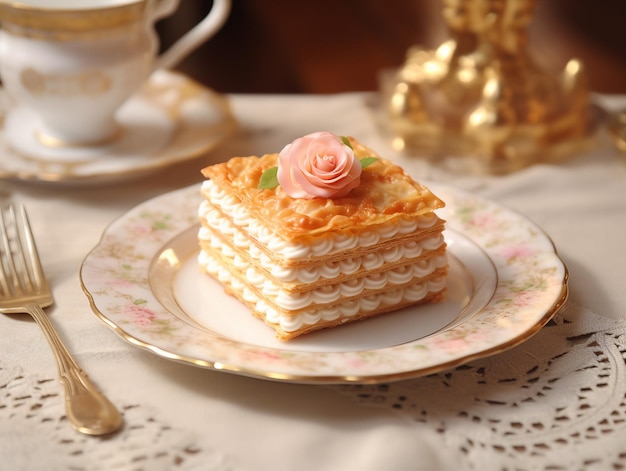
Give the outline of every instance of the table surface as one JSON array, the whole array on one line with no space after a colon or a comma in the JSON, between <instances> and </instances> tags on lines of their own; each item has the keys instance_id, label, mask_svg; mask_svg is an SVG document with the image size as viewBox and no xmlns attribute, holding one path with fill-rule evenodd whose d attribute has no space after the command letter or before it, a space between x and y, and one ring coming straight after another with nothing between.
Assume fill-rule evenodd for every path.
<instances>
[{"instance_id":1,"label":"table surface","mask_svg":"<svg viewBox=\"0 0 626 471\"><path fill-rule=\"evenodd\" d=\"M0 470L135 469L270 470L543 469L620 469L626 466L626 366L624 360L626 353L626 163L601 132L592 148L559 165L537 165L504 177L453 174L415 158L396 154L379 132L368 104L374 96L365 92L330 95L228 95L239 129L211 154L138 180L97 185L70 186L4 181L1 189L26 205L56 303L46 311L80 365L121 410L126 423L119 433L106 437L89 437L73 432L64 416L63 397L54 360L40 330L28 317L0 316ZM81 263L111 222L146 199L202 181L199 168L234 156L275 152L296 137L319 129L354 136L404 166L415 178L443 183L476 193L516 210L541 226L552 239L570 271L570 297L553 321L522 345L496 355L425 377L383 384L307 385L256 379L176 363L126 343L93 314L78 281ZM622 97L603 97L607 106L623 106Z\"/></svg>"}]
</instances>

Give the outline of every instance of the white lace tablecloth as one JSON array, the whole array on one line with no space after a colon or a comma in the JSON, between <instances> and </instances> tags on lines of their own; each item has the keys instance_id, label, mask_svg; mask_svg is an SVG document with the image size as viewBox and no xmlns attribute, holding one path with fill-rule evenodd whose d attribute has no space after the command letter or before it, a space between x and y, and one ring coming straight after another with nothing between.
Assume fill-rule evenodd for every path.
<instances>
[{"instance_id":1,"label":"white lace tablecloth","mask_svg":"<svg viewBox=\"0 0 626 471\"><path fill-rule=\"evenodd\" d=\"M626 469L626 160L611 147L603 134L591 150L560 165L539 165L505 177L483 177L451 174L413 158L397 156L379 133L367 104L373 95L356 93L327 96L234 95L230 99L240 126L239 132L207 157L140 180L81 187L3 182L1 187L26 205L57 303L46 311L80 364L123 412L126 426L119 433L105 437L89 437L73 432L64 416L63 398L53 357L39 329L28 317L0 316L0 471L41 470L312 470L609 470ZM321 129L354 136L405 166L416 178L442 182L475 192L515 209L545 228L570 269L570 297L564 309L532 339L511 350L427 377L378 385L317 386L266 381L206 370L172 362L127 344L93 315L79 285L78 273L82 260L111 221L147 198L200 181L199 167L233 156L274 152L297 136ZM618 106L618 98L606 98L608 104Z\"/></svg>"}]
</instances>

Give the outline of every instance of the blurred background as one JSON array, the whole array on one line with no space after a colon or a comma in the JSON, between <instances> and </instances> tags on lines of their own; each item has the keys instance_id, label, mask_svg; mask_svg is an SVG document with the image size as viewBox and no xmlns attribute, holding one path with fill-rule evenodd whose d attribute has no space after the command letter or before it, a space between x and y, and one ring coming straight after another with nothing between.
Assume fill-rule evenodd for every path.
<instances>
[{"instance_id":1,"label":"blurred background","mask_svg":"<svg viewBox=\"0 0 626 471\"><path fill-rule=\"evenodd\" d=\"M221 93L333 93L353 91L372 91L378 88L377 78L380 71L401 66L408 48L414 45L421 45L429 49L437 46L448 36L440 14L442 0L233 0L232 12L223 29L212 39L182 62L177 69ZM529 30L529 47L539 65L549 70L560 71L568 59L576 57L585 61L592 91L607 93L626 93L626 35L623 28L626 15L626 0L537 0L533 21ZM164 48L210 10L211 1L182 0L178 12L158 25Z\"/></svg>"}]
</instances>

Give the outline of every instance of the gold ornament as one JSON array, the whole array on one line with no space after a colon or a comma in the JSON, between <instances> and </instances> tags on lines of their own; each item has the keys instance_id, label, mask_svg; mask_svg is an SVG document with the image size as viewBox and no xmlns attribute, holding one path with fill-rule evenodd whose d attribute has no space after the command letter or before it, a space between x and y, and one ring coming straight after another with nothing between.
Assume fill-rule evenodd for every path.
<instances>
[{"instance_id":1,"label":"gold ornament","mask_svg":"<svg viewBox=\"0 0 626 471\"><path fill-rule=\"evenodd\" d=\"M538 67L528 51L526 29L532 17L534 0L443 0L443 16L451 36L435 50L426 50L416 47L409 49L405 63L382 88L386 110L386 124L393 137L393 144L396 149L424 156L459 169L503 174L534 163L562 158L581 148L590 134L591 118L587 80L583 64L577 59L570 60L560 74L552 74Z\"/></svg>"}]
</instances>

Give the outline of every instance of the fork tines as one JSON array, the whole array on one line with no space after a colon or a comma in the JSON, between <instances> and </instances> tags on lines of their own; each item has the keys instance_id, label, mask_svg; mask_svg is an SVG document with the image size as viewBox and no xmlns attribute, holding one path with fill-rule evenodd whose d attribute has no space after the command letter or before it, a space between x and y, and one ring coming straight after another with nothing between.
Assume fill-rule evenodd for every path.
<instances>
[{"instance_id":1,"label":"fork tines","mask_svg":"<svg viewBox=\"0 0 626 471\"><path fill-rule=\"evenodd\" d=\"M9 202L1 202L0 209L0 284L3 296L7 296L34 292L46 283L26 211L24 205L15 205Z\"/></svg>"}]
</instances>

